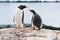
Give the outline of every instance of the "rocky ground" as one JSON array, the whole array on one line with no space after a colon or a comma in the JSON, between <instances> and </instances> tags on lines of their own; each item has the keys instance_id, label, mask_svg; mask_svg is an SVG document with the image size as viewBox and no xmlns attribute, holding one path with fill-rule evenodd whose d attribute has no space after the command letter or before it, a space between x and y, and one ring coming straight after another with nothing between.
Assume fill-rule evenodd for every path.
<instances>
[{"instance_id":1,"label":"rocky ground","mask_svg":"<svg viewBox=\"0 0 60 40\"><path fill-rule=\"evenodd\" d=\"M0 29L0 40L60 40L60 31L52 30L46 29L42 29L38 31L39 30L33 30L30 28L24 28L20 29L19 27L19 29L13 28L6 28L4 29Z\"/></svg>"}]
</instances>

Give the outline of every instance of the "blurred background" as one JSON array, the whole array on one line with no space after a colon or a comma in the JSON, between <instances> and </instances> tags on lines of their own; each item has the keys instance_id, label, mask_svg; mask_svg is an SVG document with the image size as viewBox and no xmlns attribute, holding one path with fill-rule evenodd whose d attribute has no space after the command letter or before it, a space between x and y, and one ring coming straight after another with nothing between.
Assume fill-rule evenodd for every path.
<instances>
[{"instance_id":1,"label":"blurred background","mask_svg":"<svg viewBox=\"0 0 60 40\"><path fill-rule=\"evenodd\" d=\"M27 26L30 26L31 24L31 19L32 15L29 11L30 9L34 9L38 15L39 14L41 16L43 24L46 25L47 25L55 27L60 27L60 0L0 0L0 27L15 27L15 23L13 22L13 18L16 12L17 5L18 6L22 4L27 5L29 7L25 9L24 12L24 24ZM27 24L28 24L29 25L27 25Z\"/></svg>"}]
</instances>

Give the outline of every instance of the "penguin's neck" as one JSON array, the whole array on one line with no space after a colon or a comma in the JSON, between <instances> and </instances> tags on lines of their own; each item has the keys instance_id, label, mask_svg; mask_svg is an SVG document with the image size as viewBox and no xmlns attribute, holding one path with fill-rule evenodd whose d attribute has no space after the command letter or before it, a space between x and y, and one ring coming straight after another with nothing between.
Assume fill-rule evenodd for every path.
<instances>
[{"instance_id":1,"label":"penguin's neck","mask_svg":"<svg viewBox=\"0 0 60 40\"><path fill-rule=\"evenodd\" d=\"M36 12L34 11L31 12L33 13L31 14L36 15Z\"/></svg>"},{"instance_id":2,"label":"penguin's neck","mask_svg":"<svg viewBox=\"0 0 60 40\"><path fill-rule=\"evenodd\" d=\"M22 13L24 10L23 8L22 10L18 8Z\"/></svg>"}]
</instances>

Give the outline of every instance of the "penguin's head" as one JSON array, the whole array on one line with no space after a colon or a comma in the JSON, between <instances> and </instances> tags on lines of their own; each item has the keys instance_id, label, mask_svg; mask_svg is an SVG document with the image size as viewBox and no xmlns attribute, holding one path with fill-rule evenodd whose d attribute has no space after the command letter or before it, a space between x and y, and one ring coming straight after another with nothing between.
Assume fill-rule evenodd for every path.
<instances>
[{"instance_id":1,"label":"penguin's head","mask_svg":"<svg viewBox=\"0 0 60 40\"><path fill-rule=\"evenodd\" d=\"M37 13L33 10L28 10L31 12L33 13L31 14L35 14Z\"/></svg>"},{"instance_id":2,"label":"penguin's head","mask_svg":"<svg viewBox=\"0 0 60 40\"><path fill-rule=\"evenodd\" d=\"M34 10L30 10L28 11L34 12Z\"/></svg>"},{"instance_id":3,"label":"penguin's head","mask_svg":"<svg viewBox=\"0 0 60 40\"><path fill-rule=\"evenodd\" d=\"M27 6L23 5L18 6L18 8L22 10L25 8L27 8Z\"/></svg>"}]
</instances>

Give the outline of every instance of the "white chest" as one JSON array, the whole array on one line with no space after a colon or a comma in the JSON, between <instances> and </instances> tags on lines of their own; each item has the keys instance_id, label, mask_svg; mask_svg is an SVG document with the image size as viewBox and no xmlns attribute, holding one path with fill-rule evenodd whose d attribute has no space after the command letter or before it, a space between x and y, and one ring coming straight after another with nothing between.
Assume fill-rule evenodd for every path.
<instances>
[{"instance_id":1,"label":"white chest","mask_svg":"<svg viewBox=\"0 0 60 40\"><path fill-rule=\"evenodd\" d=\"M16 13L16 17L21 18L23 17L23 10L17 9Z\"/></svg>"}]
</instances>

